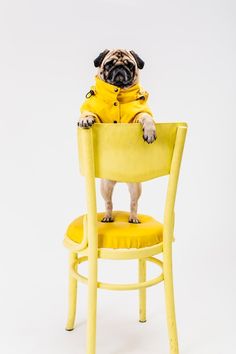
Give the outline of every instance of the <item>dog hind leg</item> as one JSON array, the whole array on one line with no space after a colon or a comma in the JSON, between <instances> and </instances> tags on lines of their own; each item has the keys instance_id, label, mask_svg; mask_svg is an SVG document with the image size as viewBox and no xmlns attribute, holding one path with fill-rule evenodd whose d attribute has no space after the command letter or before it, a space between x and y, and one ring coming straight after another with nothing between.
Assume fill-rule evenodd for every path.
<instances>
[{"instance_id":1,"label":"dog hind leg","mask_svg":"<svg viewBox=\"0 0 236 354\"><path fill-rule=\"evenodd\" d=\"M112 200L112 195L114 187L116 183L115 181L101 179L101 194L105 201L105 207L106 211L104 216L102 220L100 221L105 222L113 222L114 220L112 216L112 211L113 207Z\"/></svg>"},{"instance_id":2,"label":"dog hind leg","mask_svg":"<svg viewBox=\"0 0 236 354\"><path fill-rule=\"evenodd\" d=\"M129 222L132 223L140 223L140 222L137 216L138 200L141 194L141 183L127 183L129 190L131 199L130 206L130 213Z\"/></svg>"}]
</instances>

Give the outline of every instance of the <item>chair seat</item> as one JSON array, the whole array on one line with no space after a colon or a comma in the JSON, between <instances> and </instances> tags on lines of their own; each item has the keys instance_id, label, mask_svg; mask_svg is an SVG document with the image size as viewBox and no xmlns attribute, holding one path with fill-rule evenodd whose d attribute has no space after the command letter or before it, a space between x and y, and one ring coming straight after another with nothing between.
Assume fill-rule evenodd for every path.
<instances>
[{"instance_id":1,"label":"chair seat","mask_svg":"<svg viewBox=\"0 0 236 354\"><path fill-rule=\"evenodd\" d=\"M98 248L139 248L151 246L162 242L163 236L163 225L150 216L139 214L138 217L141 223L139 224L133 224L128 222L129 214L128 212L120 211L113 211L114 222L106 223L101 222L102 219L105 213L97 213L98 227ZM83 239L83 215L81 215L70 224L65 235L76 243L81 243Z\"/></svg>"}]
</instances>

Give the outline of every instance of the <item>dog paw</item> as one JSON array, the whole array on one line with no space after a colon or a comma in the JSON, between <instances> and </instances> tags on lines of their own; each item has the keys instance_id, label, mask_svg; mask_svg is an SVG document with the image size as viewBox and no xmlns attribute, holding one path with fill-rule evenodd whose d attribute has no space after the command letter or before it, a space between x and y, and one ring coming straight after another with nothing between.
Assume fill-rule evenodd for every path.
<instances>
[{"instance_id":1,"label":"dog paw","mask_svg":"<svg viewBox=\"0 0 236 354\"><path fill-rule=\"evenodd\" d=\"M146 141L149 145L149 143L153 143L156 139L156 129L154 124L152 123L147 123L143 125L143 137L144 141Z\"/></svg>"},{"instance_id":2,"label":"dog paw","mask_svg":"<svg viewBox=\"0 0 236 354\"><path fill-rule=\"evenodd\" d=\"M130 215L129 219L129 223L137 224L141 223L137 217L131 217Z\"/></svg>"},{"instance_id":3,"label":"dog paw","mask_svg":"<svg viewBox=\"0 0 236 354\"><path fill-rule=\"evenodd\" d=\"M79 119L78 124L79 127L86 128L90 128L95 122L95 121L94 117L90 116L87 117Z\"/></svg>"},{"instance_id":4,"label":"dog paw","mask_svg":"<svg viewBox=\"0 0 236 354\"><path fill-rule=\"evenodd\" d=\"M105 215L101 221L102 222L106 223L113 222L114 222L114 220L112 216L107 216Z\"/></svg>"}]
</instances>

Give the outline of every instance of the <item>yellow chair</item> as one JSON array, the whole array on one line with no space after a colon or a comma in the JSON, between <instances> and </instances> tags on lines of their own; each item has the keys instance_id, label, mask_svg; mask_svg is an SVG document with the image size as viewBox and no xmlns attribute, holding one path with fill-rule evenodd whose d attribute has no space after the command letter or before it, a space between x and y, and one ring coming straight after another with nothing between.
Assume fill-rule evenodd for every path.
<instances>
[{"instance_id":1,"label":"yellow chair","mask_svg":"<svg viewBox=\"0 0 236 354\"><path fill-rule=\"evenodd\" d=\"M78 128L78 139L80 170L86 181L87 213L73 221L69 226L65 235L64 244L70 251L69 266L69 310L66 330L73 330L75 323L77 288L77 280L88 284L87 350L87 354L95 354L96 348L96 322L97 288L112 290L132 290L139 289L139 314L140 322L146 322L146 288L164 281L168 330L171 354L178 354L178 343L175 314L172 267L172 247L174 224L174 207L180 166L187 128L187 123L156 123L157 139L153 144L148 144L142 140L142 130L139 123L133 124L96 124L90 129ZM148 215L139 215L141 224L128 224L128 212L114 212L115 221L111 223L101 223L102 213L97 214L96 203L95 177L124 182L141 182L169 174L163 225ZM119 260L138 259L139 265L139 282L130 284L113 284L105 283L97 281L97 258ZM146 281L146 261L153 262L163 269L162 275ZM78 264L88 260L88 279L78 272ZM163 253L163 261L153 256Z\"/></svg>"}]
</instances>

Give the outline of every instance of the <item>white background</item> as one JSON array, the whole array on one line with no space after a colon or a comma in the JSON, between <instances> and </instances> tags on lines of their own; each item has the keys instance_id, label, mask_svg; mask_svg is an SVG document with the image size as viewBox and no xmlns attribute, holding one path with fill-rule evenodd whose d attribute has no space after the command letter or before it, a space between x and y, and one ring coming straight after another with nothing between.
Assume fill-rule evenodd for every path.
<instances>
[{"instance_id":1,"label":"white background","mask_svg":"<svg viewBox=\"0 0 236 354\"><path fill-rule=\"evenodd\" d=\"M234 0L162 1L107 0L91 1L58 1L54 0L28 1L1 0L0 23L0 80L1 84L0 101L1 206L0 289L0 352L6 354L65 354L85 353L87 289L82 283L79 288L78 324L74 332L64 331L67 306L67 253L62 244L63 236L69 222L84 211L84 180L79 176L76 146L76 125L80 106L96 72L92 61L103 49L120 47L135 50L146 62L141 77L142 86L150 93L150 105L158 122L187 121L189 126L178 190L176 209L176 242L174 246L174 265L176 306L181 354L218 354L235 352L235 268L236 264L235 203L235 129L236 35L235 22L236 8ZM97 354L154 353L169 353L165 317L163 284L148 289L147 324L138 323L138 292L110 292L98 290L98 305ZM144 184L139 210L162 219L166 181L161 179ZM99 264L100 280L134 281L137 277L137 264L130 262L124 264L107 262ZM129 198L126 186L121 184L116 187L114 198L115 209L128 210ZM98 209L103 211L103 203L99 194ZM151 265L148 269L149 276L156 274Z\"/></svg>"}]
</instances>

